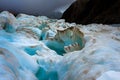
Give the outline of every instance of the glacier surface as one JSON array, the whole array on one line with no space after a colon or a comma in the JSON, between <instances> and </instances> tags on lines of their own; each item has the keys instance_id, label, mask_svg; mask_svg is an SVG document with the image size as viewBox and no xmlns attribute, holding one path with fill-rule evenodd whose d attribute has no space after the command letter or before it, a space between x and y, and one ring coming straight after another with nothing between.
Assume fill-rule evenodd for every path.
<instances>
[{"instance_id":1,"label":"glacier surface","mask_svg":"<svg viewBox=\"0 0 120 80\"><path fill-rule=\"evenodd\" d=\"M63 20L51 19L44 16L39 16L37 17L24 14L20 14L16 17L15 17L10 13L6 11L0 13L0 80L118 80L120 79L119 74L120 76L120 27L113 27L109 25L95 24L84 25L80 25L73 23L68 23ZM84 43L84 47L81 49L75 49L81 46L76 43L75 43L72 48L72 44L68 45L69 51L67 48L67 53L63 52L63 55L59 55L56 51L48 47L45 43L48 38L54 37L59 33L58 29L66 32L65 28L66 29L68 29L73 26L80 29L80 30L84 35L84 37L80 37L80 39L83 38ZM68 35L73 33L75 31L68 30L69 34L67 35L59 34L59 37L56 38L58 41L64 39L62 40L66 39L69 41L72 36ZM57 52L59 52L60 45L49 43L55 47L59 47ZM66 37L70 36L70 38ZM81 33L78 34L81 35Z\"/></svg>"}]
</instances>

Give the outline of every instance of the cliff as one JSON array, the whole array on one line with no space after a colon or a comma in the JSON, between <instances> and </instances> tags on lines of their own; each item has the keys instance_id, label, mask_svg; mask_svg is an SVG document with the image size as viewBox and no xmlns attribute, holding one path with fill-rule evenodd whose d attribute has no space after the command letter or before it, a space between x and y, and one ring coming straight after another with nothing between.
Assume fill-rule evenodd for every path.
<instances>
[{"instance_id":1,"label":"cliff","mask_svg":"<svg viewBox=\"0 0 120 80\"><path fill-rule=\"evenodd\" d=\"M64 13L62 17L63 18L68 22L74 22L82 24L98 23L109 24L116 24L120 23L120 0L78 0L72 4Z\"/></svg>"}]
</instances>

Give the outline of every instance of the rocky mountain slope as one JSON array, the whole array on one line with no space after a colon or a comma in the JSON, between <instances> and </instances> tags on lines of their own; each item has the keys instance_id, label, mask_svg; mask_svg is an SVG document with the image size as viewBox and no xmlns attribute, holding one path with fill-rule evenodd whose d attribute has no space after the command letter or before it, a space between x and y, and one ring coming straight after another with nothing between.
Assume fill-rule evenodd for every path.
<instances>
[{"instance_id":1,"label":"rocky mountain slope","mask_svg":"<svg viewBox=\"0 0 120 80\"><path fill-rule=\"evenodd\" d=\"M120 22L120 0L78 0L72 4L64 13L62 17L63 18L68 22L74 22L82 24L98 23L109 24L119 24Z\"/></svg>"}]
</instances>

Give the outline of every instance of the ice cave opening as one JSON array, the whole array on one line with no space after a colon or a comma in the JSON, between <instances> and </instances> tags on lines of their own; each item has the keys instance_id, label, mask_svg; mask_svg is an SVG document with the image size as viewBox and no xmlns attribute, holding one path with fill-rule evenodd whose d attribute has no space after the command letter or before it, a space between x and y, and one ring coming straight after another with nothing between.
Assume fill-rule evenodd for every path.
<instances>
[{"instance_id":1,"label":"ice cave opening","mask_svg":"<svg viewBox=\"0 0 120 80\"><path fill-rule=\"evenodd\" d=\"M64 29L57 28L57 33L53 36L55 37L51 37L47 36L47 38L44 42L44 39L43 41L45 44L47 46L51 49L56 51L59 55L62 55L68 52L70 52L80 50L84 47L85 44L84 35L79 29L79 28L71 26L72 27L68 27Z\"/></svg>"}]
</instances>

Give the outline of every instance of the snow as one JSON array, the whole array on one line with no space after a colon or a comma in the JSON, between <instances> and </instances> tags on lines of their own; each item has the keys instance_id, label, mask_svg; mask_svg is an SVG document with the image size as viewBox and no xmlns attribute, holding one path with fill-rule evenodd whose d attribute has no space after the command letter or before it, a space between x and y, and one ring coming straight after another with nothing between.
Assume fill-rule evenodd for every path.
<instances>
[{"instance_id":1,"label":"snow","mask_svg":"<svg viewBox=\"0 0 120 80\"><path fill-rule=\"evenodd\" d=\"M3 28L5 24L0 23L2 27L0 31L0 80L118 80L120 79L119 74L120 76L120 27L112 27L111 25L93 24L85 25L81 25L73 23L66 23L64 20L50 19L44 16L40 16L38 17L22 14L18 16L17 16L15 21L11 21L13 25L10 27L16 28L14 32L9 32L9 27L7 32L4 28ZM84 34L84 38L85 42L84 47L80 50L68 52L63 54L63 56L57 54L57 52L51 49L46 45L44 41L48 37L53 37L56 35L57 31L56 29L63 27L63 30L70 26L74 26L79 28ZM55 47L59 47L59 45L47 42L50 44ZM43 31L46 35L50 33L48 36L42 35ZM47 37L42 39L38 39L42 36L42 37ZM11 16L6 16L7 20ZM0 21L4 20L0 17ZM6 26L6 28L8 27L10 26ZM6 12L9 14L11 13ZM5 22L8 23L10 22ZM44 23L45 25L42 24Z\"/></svg>"},{"instance_id":2,"label":"snow","mask_svg":"<svg viewBox=\"0 0 120 80\"><path fill-rule=\"evenodd\" d=\"M120 80L120 72L116 71L108 71L104 73L102 73L104 74L97 79L98 80Z\"/></svg>"}]
</instances>

